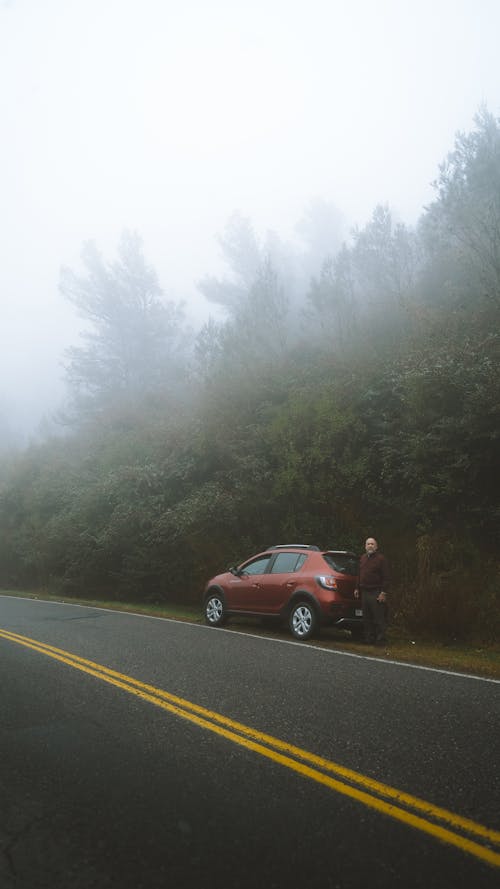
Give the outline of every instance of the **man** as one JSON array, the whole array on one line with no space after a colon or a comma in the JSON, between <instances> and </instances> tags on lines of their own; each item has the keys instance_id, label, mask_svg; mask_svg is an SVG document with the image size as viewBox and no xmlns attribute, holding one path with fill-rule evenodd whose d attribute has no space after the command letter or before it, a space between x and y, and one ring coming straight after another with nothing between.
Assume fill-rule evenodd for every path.
<instances>
[{"instance_id":1,"label":"man","mask_svg":"<svg viewBox=\"0 0 500 889\"><path fill-rule=\"evenodd\" d=\"M366 643L374 643L382 646L386 641L387 613L387 597L386 592L389 582L389 570L387 560L378 550L376 538L370 537L366 540L365 547L366 552L361 556L359 569L358 584L354 592L355 599L361 597L362 602L365 639Z\"/></svg>"}]
</instances>

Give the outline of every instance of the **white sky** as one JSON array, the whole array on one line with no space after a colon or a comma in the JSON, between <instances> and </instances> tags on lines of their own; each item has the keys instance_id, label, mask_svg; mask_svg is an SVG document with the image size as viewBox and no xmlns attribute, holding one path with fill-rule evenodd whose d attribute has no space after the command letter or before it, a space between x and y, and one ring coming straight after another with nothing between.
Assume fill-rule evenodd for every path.
<instances>
[{"instance_id":1,"label":"white sky","mask_svg":"<svg viewBox=\"0 0 500 889\"><path fill-rule=\"evenodd\" d=\"M270 228L289 238L308 201L316 196L335 203L351 223L365 224L377 203L386 201L401 219L413 224L432 195L430 185L458 130L470 130L481 102L500 116L499 0L239 0L0 0L0 407L9 405L14 426L31 412L35 418L60 395L60 363L64 348L76 339L81 323L58 293L59 268L63 263L77 269L82 242L93 238L111 259L123 227L138 230L144 240L146 257L155 267L168 297L189 299L198 313L208 314L194 283L206 273L221 271L217 238L234 209L251 218L259 234Z\"/></svg>"}]
</instances>

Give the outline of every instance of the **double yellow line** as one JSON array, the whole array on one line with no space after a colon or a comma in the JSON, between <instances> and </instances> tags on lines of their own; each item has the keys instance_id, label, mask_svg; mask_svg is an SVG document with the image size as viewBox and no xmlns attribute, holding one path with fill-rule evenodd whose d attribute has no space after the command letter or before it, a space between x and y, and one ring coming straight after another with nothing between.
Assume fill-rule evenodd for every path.
<instances>
[{"instance_id":1,"label":"double yellow line","mask_svg":"<svg viewBox=\"0 0 500 889\"><path fill-rule=\"evenodd\" d=\"M362 803L366 806L459 849L492 866L500 867L500 832L487 827L340 765L181 698L101 665L50 645L0 628L0 637L43 654L110 684L229 740L328 788Z\"/></svg>"}]
</instances>

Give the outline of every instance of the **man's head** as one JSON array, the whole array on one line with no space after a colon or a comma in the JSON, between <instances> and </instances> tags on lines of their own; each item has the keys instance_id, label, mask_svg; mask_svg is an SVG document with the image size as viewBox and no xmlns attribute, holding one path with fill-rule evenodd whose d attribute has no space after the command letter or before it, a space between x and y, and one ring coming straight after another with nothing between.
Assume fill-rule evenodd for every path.
<instances>
[{"instance_id":1,"label":"man's head","mask_svg":"<svg viewBox=\"0 0 500 889\"><path fill-rule=\"evenodd\" d=\"M372 537L368 537L365 543L365 549L368 555L369 554L373 553L377 550L378 546L376 539Z\"/></svg>"}]
</instances>

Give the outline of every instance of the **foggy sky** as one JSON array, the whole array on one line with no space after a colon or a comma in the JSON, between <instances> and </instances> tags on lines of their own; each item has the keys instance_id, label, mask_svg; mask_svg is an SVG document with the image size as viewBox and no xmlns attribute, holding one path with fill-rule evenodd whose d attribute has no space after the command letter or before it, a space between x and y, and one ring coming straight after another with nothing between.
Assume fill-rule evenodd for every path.
<instances>
[{"instance_id":1,"label":"foggy sky","mask_svg":"<svg viewBox=\"0 0 500 889\"><path fill-rule=\"evenodd\" d=\"M251 218L259 235L270 229L289 239L308 202L317 197L333 202L352 224L365 225L377 203L386 201L401 220L413 224L432 197L431 184L458 130L470 130L481 102L495 115L500 115L500 67L498 61L500 5L496 0L366 0L133 0L0 0L0 248L0 416L7 412L12 428L33 428L44 410L59 402L62 352L78 339L81 322L58 293L59 268L64 264L78 270L82 242L92 238L111 260L123 228L137 230L143 238L146 258L156 268L167 297L189 300L192 315L205 319L211 310L196 289L196 281L208 273L220 273L221 262L216 238L235 209Z\"/></svg>"}]
</instances>

